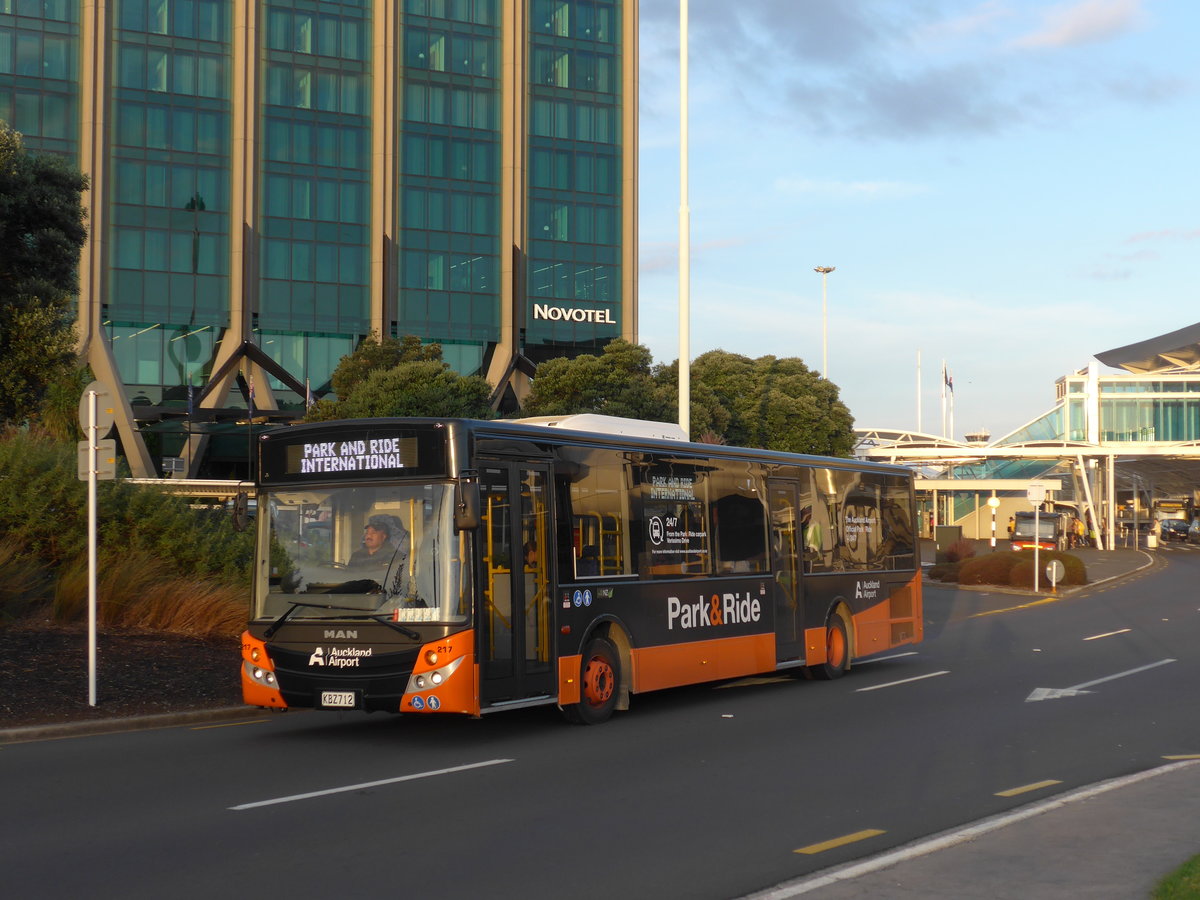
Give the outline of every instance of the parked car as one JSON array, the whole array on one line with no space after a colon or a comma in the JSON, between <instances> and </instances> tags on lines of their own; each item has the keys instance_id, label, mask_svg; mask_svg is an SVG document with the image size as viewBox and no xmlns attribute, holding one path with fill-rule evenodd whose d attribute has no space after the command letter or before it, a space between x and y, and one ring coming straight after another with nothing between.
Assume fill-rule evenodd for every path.
<instances>
[{"instance_id":1,"label":"parked car","mask_svg":"<svg viewBox=\"0 0 1200 900\"><path fill-rule=\"evenodd\" d=\"M1183 519L1165 519L1160 521L1160 533L1161 537L1164 542L1171 540L1186 541L1191 527L1189 522Z\"/></svg>"},{"instance_id":2,"label":"parked car","mask_svg":"<svg viewBox=\"0 0 1200 900\"><path fill-rule=\"evenodd\" d=\"M1187 543L1193 543L1200 544L1200 517L1193 519L1189 528L1187 536Z\"/></svg>"}]
</instances>

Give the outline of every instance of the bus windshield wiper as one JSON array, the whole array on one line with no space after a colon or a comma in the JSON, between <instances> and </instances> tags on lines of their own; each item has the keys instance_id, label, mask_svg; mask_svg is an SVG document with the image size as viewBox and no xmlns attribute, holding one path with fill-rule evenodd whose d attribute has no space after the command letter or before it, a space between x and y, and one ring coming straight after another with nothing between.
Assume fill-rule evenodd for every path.
<instances>
[{"instance_id":1,"label":"bus windshield wiper","mask_svg":"<svg viewBox=\"0 0 1200 900\"><path fill-rule=\"evenodd\" d=\"M293 614L298 608L314 608L330 610L350 611L364 613L364 616L356 616L351 618L370 618L369 612L361 607L355 607L300 601L293 601L287 610L276 620L272 623L264 633L264 637L271 637Z\"/></svg>"},{"instance_id":2,"label":"bus windshield wiper","mask_svg":"<svg viewBox=\"0 0 1200 900\"><path fill-rule=\"evenodd\" d=\"M419 641L423 640L422 635L416 631L405 626L393 620L389 614L372 614L367 617L386 625L414 640Z\"/></svg>"},{"instance_id":3,"label":"bus windshield wiper","mask_svg":"<svg viewBox=\"0 0 1200 900\"><path fill-rule=\"evenodd\" d=\"M418 641L422 640L422 636L416 631L393 621L387 616L365 610L360 607L294 601L286 611L265 630L264 637L271 638L278 630L292 615L296 610L302 607L353 612L360 614L346 617L350 619L371 619L387 625L406 636Z\"/></svg>"}]
</instances>

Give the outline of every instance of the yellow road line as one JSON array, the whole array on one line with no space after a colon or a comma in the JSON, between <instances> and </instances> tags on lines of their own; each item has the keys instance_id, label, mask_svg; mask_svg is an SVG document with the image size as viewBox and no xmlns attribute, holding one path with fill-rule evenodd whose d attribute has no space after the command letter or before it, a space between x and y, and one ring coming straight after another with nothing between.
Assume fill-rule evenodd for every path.
<instances>
[{"instance_id":1,"label":"yellow road line","mask_svg":"<svg viewBox=\"0 0 1200 900\"><path fill-rule=\"evenodd\" d=\"M967 618L975 618L982 617L1029 608L1045 604L1057 602L1063 598L1058 597L1050 597L1027 603L1012 607L973 614Z\"/></svg>"},{"instance_id":2,"label":"yellow road line","mask_svg":"<svg viewBox=\"0 0 1200 900\"><path fill-rule=\"evenodd\" d=\"M792 852L811 855L884 834L886 831L875 829L868 829L798 849Z\"/></svg>"},{"instance_id":3,"label":"yellow road line","mask_svg":"<svg viewBox=\"0 0 1200 900\"><path fill-rule=\"evenodd\" d=\"M190 730L203 730L217 728L231 727L244 725L263 724L268 720L265 719L250 719L250 720L221 723L197 726L193 726Z\"/></svg>"},{"instance_id":4,"label":"yellow road line","mask_svg":"<svg viewBox=\"0 0 1200 900\"><path fill-rule=\"evenodd\" d=\"M1200 759L1200 754L1184 754L1182 755L1167 755L1162 758L1167 760L1178 761Z\"/></svg>"},{"instance_id":5,"label":"yellow road line","mask_svg":"<svg viewBox=\"0 0 1200 900\"><path fill-rule=\"evenodd\" d=\"M1001 797L1010 797L1033 791L1062 783L1058 780L1046 780L1003 791L997 792L993 795Z\"/></svg>"}]
</instances>

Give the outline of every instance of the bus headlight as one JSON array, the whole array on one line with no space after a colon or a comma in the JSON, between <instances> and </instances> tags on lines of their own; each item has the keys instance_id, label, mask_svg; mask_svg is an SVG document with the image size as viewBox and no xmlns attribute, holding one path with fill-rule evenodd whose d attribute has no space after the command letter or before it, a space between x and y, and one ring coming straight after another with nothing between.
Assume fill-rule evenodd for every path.
<instances>
[{"instance_id":1,"label":"bus headlight","mask_svg":"<svg viewBox=\"0 0 1200 900\"><path fill-rule=\"evenodd\" d=\"M247 678L255 683L272 688L276 687L276 678L274 672L255 665L248 661L244 663L244 672Z\"/></svg>"},{"instance_id":2,"label":"bus headlight","mask_svg":"<svg viewBox=\"0 0 1200 900\"><path fill-rule=\"evenodd\" d=\"M464 657L458 657L445 665L434 670L411 675L405 693L421 692L443 684L457 668L461 663Z\"/></svg>"}]
</instances>

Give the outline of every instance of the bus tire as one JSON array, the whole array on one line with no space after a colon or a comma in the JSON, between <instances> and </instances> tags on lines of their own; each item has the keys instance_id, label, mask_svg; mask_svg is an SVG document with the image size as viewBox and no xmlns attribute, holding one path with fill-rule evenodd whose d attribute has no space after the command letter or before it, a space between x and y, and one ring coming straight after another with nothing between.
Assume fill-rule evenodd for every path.
<instances>
[{"instance_id":1,"label":"bus tire","mask_svg":"<svg viewBox=\"0 0 1200 900\"><path fill-rule=\"evenodd\" d=\"M826 628L826 659L824 663L809 667L809 670L815 678L823 680L832 680L842 677L849 668L850 658L850 650L845 623L841 616L835 614L831 616Z\"/></svg>"},{"instance_id":2,"label":"bus tire","mask_svg":"<svg viewBox=\"0 0 1200 900\"><path fill-rule=\"evenodd\" d=\"M580 670L580 702L562 707L564 715L572 724L591 725L599 724L610 718L617 704L619 696L620 674L620 658L615 646L605 637L595 637L588 642L582 655Z\"/></svg>"}]
</instances>

